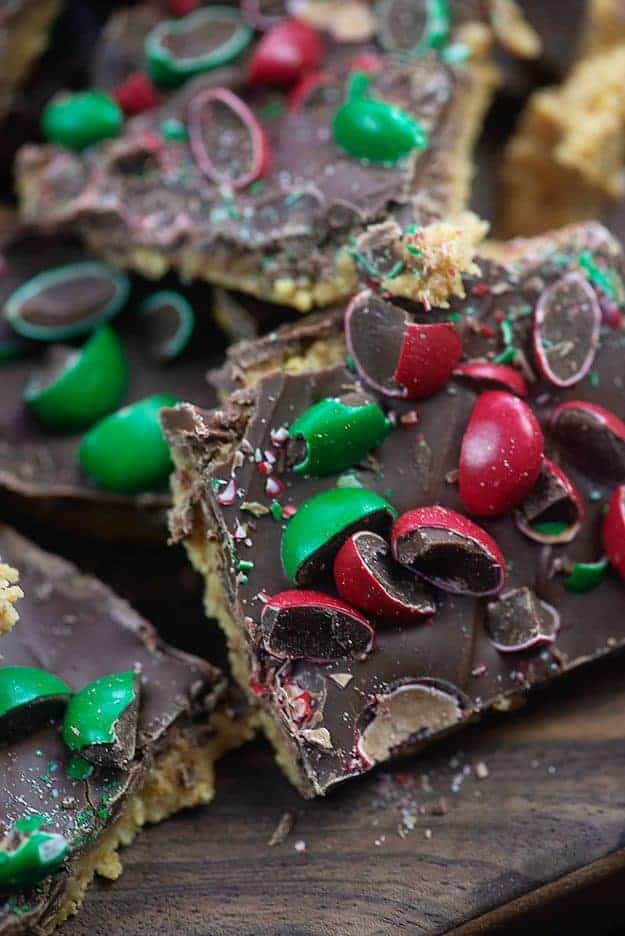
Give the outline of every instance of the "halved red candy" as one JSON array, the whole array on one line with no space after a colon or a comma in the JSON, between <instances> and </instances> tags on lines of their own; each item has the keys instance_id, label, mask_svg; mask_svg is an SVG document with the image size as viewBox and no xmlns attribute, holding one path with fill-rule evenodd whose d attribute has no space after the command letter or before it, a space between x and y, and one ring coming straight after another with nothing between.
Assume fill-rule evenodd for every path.
<instances>
[{"instance_id":1,"label":"halved red candy","mask_svg":"<svg viewBox=\"0 0 625 936\"><path fill-rule=\"evenodd\" d=\"M601 321L601 309L595 292L586 279L578 272L570 272L543 291L537 303L534 319L534 349L537 362L542 375L553 384L560 387L572 386L584 377L591 368L598 347Z\"/></svg>"},{"instance_id":2,"label":"halved red candy","mask_svg":"<svg viewBox=\"0 0 625 936\"><path fill-rule=\"evenodd\" d=\"M549 459L544 458L540 473L534 486L516 511L515 518L518 528L532 540L547 544L570 542L578 533L584 518L584 506L578 490L562 469Z\"/></svg>"},{"instance_id":3,"label":"halved red candy","mask_svg":"<svg viewBox=\"0 0 625 936\"><path fill-rule=\"evenodd\" d=\"M457 365L453 372L454 377L464 378L474 381L478 384L499 389L507 390L521 397L525 397L529 394L526 380L518 370L512 366L484 361L467 361Z\"/></svg>"},{"instance_id":4,"label":"halved red candy","mask_svg":"<svg viewBox=\"0 0 625 936\"><path fill-rule=\"evenodd\" d=\"M292 659L303 658L319 662L344 657L359 657L371 651L374 639L374 629L366 618L345 602L323 593L307 590L288 590L272 596L264 606L261 618L261 627L265 649L274 657Z\"/></svg>"},{"instance_id":5,"label":"halved red candy","mask_svg":"<svg viewBox=\"0 0 625 936\"><path fill-rule=\"evenodd\" d=\"M411 510L401 516L395 523L391 532L391 546L393 554L397 561L442 590L462 594L481 596L496 593L503 587L506 572L504 558L495 540L483 529L464 516L450 509L436 505Z\"/></svg>"},{"instance_id":6,"label":"halved red candy","mask_svg":"<svg viewBox=\"0 0 625 936\"><path fill-rule=\"evenodd\" d=\"M258 44L251 58L248 75L248 80L251 85L266 85L274 87L288 87L300 79L306 72L318 67L323 55L323 44L319 32L307 23L294 19L289 19L279 23L266 32Z\"/></svg>"},{"instance_id":7,"label":"halved red candy","mask_svg":"<svg viewBox=\"0 0 625 936\"><path fill-rule=\"evenodd\" d=\"M494 646L501 652L521 652L553 642L559 630L560 620L558 612L550 605L542 601L527 587L521 587L502 594L496 601L487 604L485 623L486 630Z\"/></svg>"},{"instance_id":8,"label":"halved red candy","mask_svg":"<svg viewBox=\"0 0 625 936\"><path fill-rule=\"evenodd\" d=\"M442 388L449 379L462 354L462 343L453 323L424 324L411 322L408 313L400 307L385 301L368 289L357 295L348 305L345 315L345 332L348 351L360 376L375 389L389 396L418 399L428 397Z\"/></svg>"},{"instance_id":9,"label":"halved red candy","mask_svg":"<svg viewBox=\"0 0 625 936\"><path fill-rule=\"evenodd\" d=\"M589 475L617 482L625 481L625 423L610 411L598 405L584 401L575 400L561 404L554 409L550 418L550 430L569 459Z\"/></svg>"},{"instance_id":10,"label":"halved red candy","mask_svg":"<svg viewBox=\"0 0 625 936\"><path fill-rule=\"evenodd\" d=\"M317 71L303 76L290 92L288 98L290 112L297 112L307 107L313 106L318 102L323 102L334 90L337 104L340 93L339 87L336 77L327 71Z\"/></svg>"},{"instance_id":11,"label":"halved red candy","mask_svg":"<svg viewBox=\"0 0 625 936\"><path fill-rule=\"evenodd\" d=\"M610 562L621 578L625 581L625 485L621 485L614 492L610 500L608 511L603 520L602 535L603 546Z\"/></svg>"},{"instance_id":12,"label":"halved red candy","mask_svg":"<svg viewBox=\"0 0 625 936\"><path fill-rule=\"evenodd\" d=\"M393 560L387 542L378 534L367 531L361 531L352 535L343 545L336 556L334 564L334 578L337 589L343 599L373 617L384 619L412 621L435 614L436 607L432 597L418 579Z\"/></svg>"},{"instance_id":13,"label":"halved red candy","mask_svg":"<svg viewBox=\"0 0 625 936\"><path fill-rule=\"evenodd\" d=\"M201 171L215 183L236 189L245 187L265 173L268 169L270 150L265 132L252 112L242 100L228 89L219 87L199 92L191 101L189 107L189 133L191 150L196 163Z\"/></svg>"},{"instance_id":14,"label":"halved red candy","mask_svg":"<svg viewBox=\"0 0 625 936\"><path fill-rule=\"evenodd\" d=\"M501 391L486 391L479 397L474 407L462 441L458 476L460 497L465 508L471 513L481 516L497 516L517 506L527 495L537 480L543 460L544 439L541 429L532 411L526 403L512 394Z\"/></svg>"}]
</instances>

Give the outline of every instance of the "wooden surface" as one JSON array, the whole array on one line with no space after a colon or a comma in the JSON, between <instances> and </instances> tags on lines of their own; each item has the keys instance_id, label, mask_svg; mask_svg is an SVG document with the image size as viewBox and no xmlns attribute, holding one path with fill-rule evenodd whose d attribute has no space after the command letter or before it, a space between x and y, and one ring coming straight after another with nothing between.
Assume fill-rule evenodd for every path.
<instances>
[{"instance_id":1,"label":"wooden surface","mask_svg":"<svg viewBox=\"0 0 625 936\"><path fill-rule=\"evenodd\" d=\"M618 920L618 894L622 893L621 856L602 861L625 846L625 749L623 743L625 696L622 657L593 667L530 702L525 709L506 717L498 716L451 739L422 756L358 781L322 802L302 802L273 765L267 749L260 742L226 758L220 765L216 800L211 807L182 816L146 832L125 855L126 874L114 885L95 885L80 916L64 928L66 936L82 934L210 934L214 936L381 936L394 933L440 933L473 921L464 932L515 932L515 920L524 932L537 911L546 927L535 932L603 932L601 918L613 900L612 922ZM266 843L285 810L297 815L295 828L283 843L270 849ZM473 772L451 793L453 777L480 761L487 765L489 777L479 781ZM429 809L442 795L447 800L447 815L418 815L419 803ZM621 892L597 899L611 874ZM594 862L592 868L536 894L537 890ZM576 927L585 912L591 912L592 929ZM408 804L402 839L401 793ZM421 790L422 773L427 774L432 793ZM306 851L298 854L295 843L306 842ZM585 897L576 910L575 894ZM522 897L520 904L500 910Z\"/></svg>"}]
</instances>

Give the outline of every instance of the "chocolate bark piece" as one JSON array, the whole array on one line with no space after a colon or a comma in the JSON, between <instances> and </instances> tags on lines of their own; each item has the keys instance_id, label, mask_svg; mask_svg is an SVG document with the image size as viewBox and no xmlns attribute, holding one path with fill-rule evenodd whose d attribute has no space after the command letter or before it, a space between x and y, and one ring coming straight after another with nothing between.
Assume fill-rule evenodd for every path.
<instances>
[{"instance_id":1,"label":"chocolate bark piece","mask_svg":"<svg viewBox=\"0 0 625 936\"><path fill-rule=\"evenodd\" d=\"M0 59L2 66L0 77L0 120L4 117L10 109L14 93L25 80L32 65L47 47L51 25L61 6L60 0L13 0L13 2L3 4L0 10Z\"/></svg>"},{"instance_id":2,"label":"chocolate bark piece","mask_svg":"<svg viewBox=\"0 0 625 936\"><path fill-rule=\"evenodd\" d=\"M404 227L456 212L466 201L472 144L491 91L494 73L484 54L475 47L467 62L448 65L435 52L403 63L393 56L384 57L382 71L373 77L371 94L403 109L420 122L429 135L429 146L391 166L366 164L341 151L332 139L331 124L338 103L324 100L297 111L290 110L285 93L248 87L245 63L228 66L194 80L156 109L127 122L123 137L77 157L53 146L24 148L18 161L24 216L43 229L72 229L96 252L120 265L157 277L174 268L187 277L202 278L306 311L316 305L326 305L348 294L356 282L355 266L344 244L370 224L392 216ZM271 155L271 168L258 182L227 198L198 168L188 141L163 138L163 121L179 120L186 127L191 101L202 92L220 85L243 98L266 131ZM489 44L492 29L474 2L455 5L451 41L470 42L473 35ZM335 74L341 89L357 55L372 51L372 44L340 43L326 37L322 68ZM134 58L124 44L122 58ZM102 65L103 74L115 68Z\"/></svg>"},{"instance_id":3,"label":"chocolate bark piece","mask_svg":"<svg viewBox=\"0 0 625 936\"><path fill-rule=\"evenodd\" d=\"M111 674L131 672L140 688L136 728L136 753L125 764L92 764L75 757L60 733L63 715L23 728L18 735L0 739L0 850L15 847L15 836L24 838L36 830L24 822L35 814L42 816L40 831L65 839L67 854L38 881L38 867L29 866L27 879L0 893L0 934L50 932L78 908L95 872L113 880L122 872L117 849L131 841L143 822L160 822L179 809L209 802L213 794L215 759L247 737L247 722L228 713L230 704L223 675L209 663L169 647L160 640L151 626L98 580L81 574L74 566L38 548L5 526L0 528L0 552L19 569L25 590L20 623L2 642L2 666L36 666L60 677L75 693ZM0 880L6 883L6 868L0 861Z\"/></svg>"},{"instance_id":4,"label":"chocolate bark piece","mask_svg":"<svg viewBox=\"0 0 625 936\"><path fill-rule=\"evenodd\" d=\"M545 617L515 652L494 645L487 623L487 605L498 596L482 599L433 589L434 611L428 623L367 615L376 632L374 647L363 659L343 658L321 663L302 659L276 660L263 643L261 617L266 600L290 586L279 559L284 527L303 502L334 487L361 485L386 497L399 514L437 504L465 515L456 483L461 441L475 403L483 389L478 382L454 377L435 395L418 403L375 395L346 364L341 310L315 314L260 340L231 348L226 366L212 377L221 393L231 392L220 409L209 413L185 404L162 414L177 468L173 478L175 505L171 518L172 537L185 543L192 561L205 575L208 614L217 617L228 637L235 676L259 706L260 718L286 772L305 796L320 795L389 756L407 753L491 708L508 709L522 700L528 690L555 679L559 674L625 645L625 630L620 616L624 587L614 569L583 595L567 589L565 571L574 563L594 561L601 555L602 514L615 484L599 482L561 455L547 425L556 405L578 397L622 414L622 332L604 321L591 376L571 388L557 387L541 378L532 356L534 311L544 290L568 272L584 274L603 305L607 300L600 281L623 299L624 258L619 247L606 230L595 224L565 229L545 237L499 246L496 255L477 257L481 275L464 277L465 298L453 298L447 309L408 307L418 321L455 321L463 340L463 360L493 360L503 355L524 371L528 386L527 403L544 429L547 457L558 460L582 499L586 516L571 541L547 546L524 535L512 508L496 518L479 518L479 523L498 546L508 566L504 595L529 589ZM373 395L395 426L367 460L338 475L306 478L289 469L283 454L289 424L314 401L359 390ZM308 586L336 596L332 575L325 574ZM279 482L279 495L267 494L267 477Z\"/></svg>"},{"instance_id":5,"label":"chocolate bark piece","mask_svg":"<svg viewBox=\"0 0 625 936\"><path fill-rule=\"evenodd\" d=\"M53 432L38 421L23 401L24 388L35 371L41 367L46 345L42 342L33 342L11 360L0 363L1 400L0 405L0 502L13 517L24 516L73 533L113 540L163 543L165 538L165 513L171 501L167 489L134 496L114 494L98 489L81 474L77 454L81 432ZM146 344L144 321L138 311L142 299L158 292L155 284L134 279L129 302L124 311L109 323L121 340L128 359L129 385L123 405L165 390L180 399L191 399L203 405L214 405L215 396L205 380L205 373L212 360L215 364L222 359L224 341L203 312L212 300L205 283L185 289L184 293L196 311L196 327L191 341L181 354L166 363L154 361ZM67 238L33 236L13 227L2 252L5 263L4 273L0 280L0 311L8 295L36 273L66 264L91 259L84 249Z\"/></svg>"}]
</instances>

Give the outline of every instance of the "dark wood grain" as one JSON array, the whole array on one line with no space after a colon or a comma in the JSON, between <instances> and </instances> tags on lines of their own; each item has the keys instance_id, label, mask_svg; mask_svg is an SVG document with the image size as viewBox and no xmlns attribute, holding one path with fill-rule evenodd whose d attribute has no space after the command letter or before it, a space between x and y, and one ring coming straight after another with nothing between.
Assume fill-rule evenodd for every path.
<instances>
[{"instance_id":1,"label":"dark wood grain","mask_svg":"<svg viewBox=\"0 0 625 936\"><path fill-rule=\"evenodd\" d=\"M507 716L496 716L416 758L358 781L322 802L302 802L273 765L268 749L258 742L225 759L220 765L217 797L212 807L182 816L145 833L125 855L126 874L114 885L95 884L79 917L66 925L65 934L209 934L215 936L383 936L394 933L440 933L470 923L462 932L514 932L515 921L522 920L524 931L536 909L556 914L549 932L582 932L563 925L563 914L575 906L575 893L584 893L596 927L609 898L593 908L594 894L624 864L620 856L609 858L625 846L625 751L623 743L625 704L622 656L577 674L531 701L524 710ZM400 836L401 808L381 793L408 790L415 803L430 807L443 794L450 809L446 815L416 815L416 827ZM270 849L266 843L285 810L297 814L296 827L282 844ZM480 761L488 765L489 777L479 781L472 770L455 794L449 790L453 776ZM427 773L433 792L416 791L422 773ZM298 839L306 843L305 854L294 850Z\"/></svg>"}]
</instances>

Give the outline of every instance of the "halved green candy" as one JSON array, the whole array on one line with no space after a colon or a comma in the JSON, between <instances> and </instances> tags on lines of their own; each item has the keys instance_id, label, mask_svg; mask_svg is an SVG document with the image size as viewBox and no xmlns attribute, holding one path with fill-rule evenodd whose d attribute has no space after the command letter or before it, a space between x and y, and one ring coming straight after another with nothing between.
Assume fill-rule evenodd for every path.
<instances>
[{"instance_id":1,"label":"halved green candy","mask_svg":"<svg viewBox=\"0 0 625 936\"><path fill-rule=\"evenodd\" d=\"M253 31L243 20L235 7L214 5L202 8L194 13L177 20L163 20L148 35L145 42L145 54L148 71L153 82L161 88L178 87L190 78L226 64L239 56L252 40Z\"/></svg>"},{"instance_id":2,"label":"halved green candy","mask_svg":"<svg viewBox=\"0 0 625 936\"><path fill-rule=\"evenodd\" d=\"M45 816L34 815L15 822L13 829L0 843L0 892L7 893L31 886L47 876L60 866L69 853L69 843L65 837L57 833L43 831L41 827L45 824Z\"/></svg>"},{"instance_id":3,"label":"halved green candy","mask_svg":"<svg viewBox=\"0 0 625 936\"><path fill-rule=\"evenodd\" d=\"M192 307L185 297L173 290L163 290L152 294L142 303L139 312L146 324L148 354L158 362L163 362L171 360L178 356L188 344L195 326L195 315Z\"/></svg>"},{"instance_id":4,"label":"halved green candy","mask_svg":"<svg viewBox=\"0 0 625 936\"><path fill-rule=\"evenodd\" d=\"M127 384L127 364L122 346L114 331L109 326L103 326L79 349L56 344L47 349L43 367L30 378L24 391L24 400L42 423L56 429L72 429L85 428L119 406L125 393Z\"/></svg>"},{"instance_id":5,"label":"halved green candy","mask_svg":"<svg viewBox=\"0 0 625 936\"><path fill-rule=\"evenodd\" d=\"M173 395L165 393L148 397L129 405L106 417L98 423L83 437L79 450L79 459L82 470L99 486L110 491L126 494L135 494L163 487L167 482L172 466L169 450L162 433L159 416L162 408L175 405L178 401Z\"/></svg>"},{"instance_id":6,"label":"halved green candy","mask_svg":"<svg viewBox=\"0 0 625 936\"><path fill-rule=\"evenodd\" d=\"M0 667L0 741L19 730L33 730L43 723L60 715L72 694L72 690L57 676L44 670L26 666Z\"/></svg>"},{"instance_id":7,"label":"halved green candy","mask_svg":"<svg viewBox=\"0 0 625 936\"><path fill-rule=\"evenodd\" d=\"M381 443L392 427L378 404L362 393L354 392L340 397L323 399L306 410L290 425L287 456L296 473L321 476L340 472L359 463L367 453Z\"/></svg>"},{"instance_id":8,"label":"halved green candy","mask_svg":"<svg viewBox=\"0 0 625 936\"><path fill-rule=\"evenodd\" d=\"M314 496L302 504L287 525L282 536L281 555L284 570L290 581L301 586L309 585L316 580L328 569L341 545L356 531L365 529L382 534L386 533L397 513L390 503L374 491L362 488L334 488Z\"/></svg>"},{"instance_id":9,"label":"halved green candy","mask_svg":"<svg viewBox=\"0 0 625 936\"><path fill-rule=\"evenodd\" d=\"M41 124L43 135L47 141L79 151L104 139L118 136L121 132L124 120L123 114L117 102L108 94L95 90L88 90L65 95L49 102L43 110Z\"/></svg>"},{"instance_id":10,"label":"halved green candy","mask_svg":"<svg viewBox=\"0 0 625 936\"><path fill-rule=\"evenodd\" d=\"M4 306L4 316L13 329L23 337L45 341L61 341L89 333L97 325L115 316L125 304L128 298L130 286L126 275L107 264L95 261L83 261L50 269L38 274L24 283L10 295Z\"/></svg>"},{"instance_id":11,"label":"halved green candy","mask_svg":"<svg viewBox=\"0 0 625 936\"><path fill-rule=\"evenodd\" d=\"M137 676L130 671L105 676L89 684L74 695L67 708L63 722L62 735L67 746L86 760L94 764L127 768L134 757L136 744L139 690Z\"/></svg>"}]
</instances>

